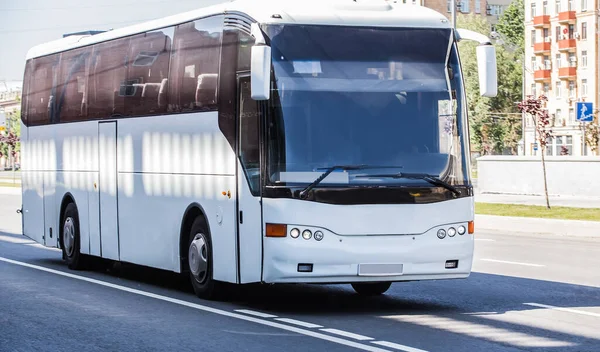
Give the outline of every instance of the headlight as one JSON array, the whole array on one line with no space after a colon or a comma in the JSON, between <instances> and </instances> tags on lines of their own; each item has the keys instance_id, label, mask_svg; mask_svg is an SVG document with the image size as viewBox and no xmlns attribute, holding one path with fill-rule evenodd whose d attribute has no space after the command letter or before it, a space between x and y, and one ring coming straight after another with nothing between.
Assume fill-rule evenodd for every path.
<instances>
[{"instance_id":1,"label":"headlight","mask_svg":"<svg viewBox=\"0 0 600 352\"><path fill-rule=\"evenodd\" d=\"M451 227L450 229L449 227L447 234L449 235L447 236L454 237L456 235L456 231L455 229Z\"/></svg>"},{"instance_id":2,"label":"headlight","mask_svg":"<svg viewBox=\"0 0 600 352\"><path fill-rule=\"evenodd\" d=\"M312 232L309 230L304 230L302 233L302 237L307 240L311 238L312 236Z\"/></svg>"},{"instance_id":3,"label":"headlight","mask_svg":"<svg viewBox=\"0 0 600 352\"><path fill-rule=\"evenodd\" d=\"M290 232L290 236L293 238L298 238L300 234L300 230L297 228L293 228Z\"/></svg>"},{"instance_id":4,"label":"headlight","mask_svg":"<svg viewBox=\"0 0 600 352\"><path fill-rule=\"evenodd\" d=\"M458 229L458 234L460 235L464 235L466 231L466 228L463 226L459 226Z\"/></svg>"},{"instance_id":5,"label":"headlight","mask_svg":"<svg viewBox=\"0 0 600 352\"><path fill-rule=\"evenodd\" d=\"M439 231L438 229L437 236L440 240L441 239L445 238L446 234L446 231L442 229L440 229Z\"/></svg>"}]
</instances>

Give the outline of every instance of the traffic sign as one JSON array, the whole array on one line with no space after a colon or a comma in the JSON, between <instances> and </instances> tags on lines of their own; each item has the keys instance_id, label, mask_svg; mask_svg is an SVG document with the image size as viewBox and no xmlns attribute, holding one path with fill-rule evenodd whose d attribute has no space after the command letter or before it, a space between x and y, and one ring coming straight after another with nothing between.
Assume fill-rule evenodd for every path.
<instances>
[{"instance_id":1,"label":"traffic sign","mask_svg":"<svg viewBox=\"0 0 600 352\"><path fill-rule=\"evenodd\" d=\"M577 102L576 105L576 111L577 115L576 117L577 121L584 122L593 122L593 103L591 102Z\"/></svg>"}]
</instances>

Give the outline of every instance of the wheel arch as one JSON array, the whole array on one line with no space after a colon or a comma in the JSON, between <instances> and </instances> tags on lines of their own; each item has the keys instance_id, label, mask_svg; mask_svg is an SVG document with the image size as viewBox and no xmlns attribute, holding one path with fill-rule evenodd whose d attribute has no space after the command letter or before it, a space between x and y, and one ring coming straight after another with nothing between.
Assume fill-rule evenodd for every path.
<instances>
[{"instance_id":1,"label":"wheel arch","mask_svg":"<svg viewBox=\"0 0 600 352\"><path fill-rule=\"evenodd\" d=\"M210 224L206 215L204 208L198 203L194 202L187 207L183 215L180 229L179 244L179 268L181 273L186 272L187 265L185 265L185 260L187 260L188 242L189 234L191 230L192 225L195 219L200 216L205 220L208 232L208 236L211 236Z\"/></svg>"}]
</instances>

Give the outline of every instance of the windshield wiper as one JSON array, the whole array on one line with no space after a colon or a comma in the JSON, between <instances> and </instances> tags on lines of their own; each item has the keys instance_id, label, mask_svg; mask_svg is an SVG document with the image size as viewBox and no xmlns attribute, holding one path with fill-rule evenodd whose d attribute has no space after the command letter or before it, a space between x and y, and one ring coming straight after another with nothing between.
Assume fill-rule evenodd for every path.
<instances>
[{"instance_id":1,"label":"windshield wiper","mask_svg":"<svg viewBox=\"0 0 600 352\"><path fill-rule=\"evenodd\" d=\"M446 182L442 180L437 176L428 174L420 173L397 173L395 174L384 174L362 175L358 175L355 177L378 178L396 178L417 179L426 181L434 185L443 187L450 191L457 196L461 195L461 193L458 189Z\"/></svg>"},{"instance_id":2,"label":"windshield wiper","mask_svg":"<svg viewBox=\"0 0 600 352\"><path fill-rule=\"evenodd\" d=\"M358 170L368 168L377 168L377 166L371 166L362 164L364 165L337 165L326 168L326 171L321 175L313 182L310 184L299 193L299 197L302 199L306 199L308 192L318 185L322 181L331 173L336 170Z\"/></svg>"}]
</instances>

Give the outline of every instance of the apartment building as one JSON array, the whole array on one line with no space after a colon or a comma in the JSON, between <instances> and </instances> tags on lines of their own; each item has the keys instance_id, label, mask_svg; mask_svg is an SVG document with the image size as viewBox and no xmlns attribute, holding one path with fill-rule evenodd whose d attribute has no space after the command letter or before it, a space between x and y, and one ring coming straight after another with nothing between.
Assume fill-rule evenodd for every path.
<instances>
[{"instance_id":1,"label":"apartment building","mask_svg":"<svg viewBox=\"0 0 600 352\"><path fill-rule=\"evenodd\" d=\"M599 94L599 69L598 50L599 46L598 25L598 8L599 0L525 0L525 61L524 84L526 94L537 96L543 93L548 97L547 107L550 117L554 137L548 147L546 154L551 156L564 155L565 151L570 155L591 155L589 148L583 148L583 131L580 123L576 119L576 105L577 101L593 102L594 112L598 112ZM531 118L526 118L523 149L525 155L539 155L540 151L535 142L536 134Z\"/></svg>"},{"instance_id":2,"label":"apartment building","mask_svg":"<svg viewBox=\"0 0 600 352\"><path fill-rule=\"evenodd\" d=\"M487 15L488 9L486 0L456 0L457 8L457 14L461 13L465 14L472 13L484 15ZM447 15L445 16L450 19L452 6L452 1L448 0L417 0L416 3L420 3L421 5L432 9L442 14ZM413 0L406 0L411 1Z\"/></svg>"}]
</instances>

